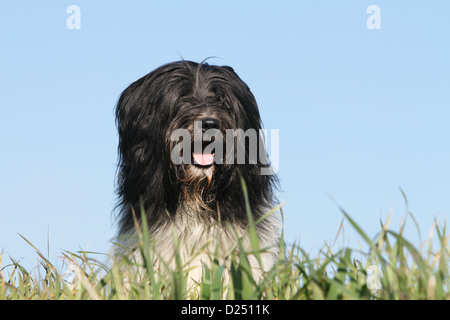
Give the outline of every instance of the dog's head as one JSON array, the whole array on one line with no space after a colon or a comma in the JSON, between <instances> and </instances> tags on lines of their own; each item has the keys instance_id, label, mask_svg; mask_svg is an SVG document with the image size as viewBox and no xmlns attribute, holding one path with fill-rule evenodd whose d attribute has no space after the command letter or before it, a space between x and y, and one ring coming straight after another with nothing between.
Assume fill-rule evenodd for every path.
<instances>
[{"instance_id":1,"label":"dog's head","mask_svg":"<svg viewBox=\"0 0 450 320\"><path fill-rule=\"evenodd\" d=\"M261 120L256 101L248 87L229 66L212 66L205 63L197 63L186 61L179 61L162 66L133 83L123 92L117 104L116 117L119 134L119 184L118 192L121 199L121 206L137 206L140 196L146 209L155 211L164 210L174 215L181 201L200 210L215 211L218 199L232 197L230 188L237 188L241 191L239 175L242 175L258 198L271 197L271 177L260 177L259 168L268 165L258 157L266 153L260 139ZM257 155L256 159L252 158L249 149L253 148ZM240 158L237 150L240 145L244 148ZM257 141L249 139L249 133L255 135Z\"/></svg>"}]
</instances>

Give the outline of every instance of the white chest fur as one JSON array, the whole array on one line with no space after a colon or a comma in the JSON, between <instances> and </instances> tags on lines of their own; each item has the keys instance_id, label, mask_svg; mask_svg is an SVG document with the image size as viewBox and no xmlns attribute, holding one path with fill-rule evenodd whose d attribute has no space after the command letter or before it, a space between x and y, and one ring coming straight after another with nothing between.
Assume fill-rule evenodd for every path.
<instances>
[{"instance_id":1,"label":"white chest fur","mask_svg":"<svg viewBox=\"0 0 450 320\"><path fill-rule=\"evenodd\" d=\"M239 249L238 242L246 252L251 252L251 247L248 232L241 228L232 225L226 226L213 221L207 221L198 217L195 213L184 212L174 223L156 229L150 234L151 250L153 254L154 267L163 272L168 269L176 269L176 254L178 254L184 271L187 273L188 289L201 280L202 276L203 265L211 267L214 258L218 259L219 263L229 267L233 251L237 253ZM259 254L259 262L253 254L247 255L255 280L261 280L264 271L268 271L273 265L277 258L279 239L279 221L274 214L267 218L264 228L257 228L260 246L262 250ZM136 234L130 234L121 241L122 246L135 249L131 255L138 262L142 261L140 251L136 250L138 243ZM114 255L124 255L124 250L114 250ZM223 276L228 277L226 271Z\"/></svg>"}]
</instances>

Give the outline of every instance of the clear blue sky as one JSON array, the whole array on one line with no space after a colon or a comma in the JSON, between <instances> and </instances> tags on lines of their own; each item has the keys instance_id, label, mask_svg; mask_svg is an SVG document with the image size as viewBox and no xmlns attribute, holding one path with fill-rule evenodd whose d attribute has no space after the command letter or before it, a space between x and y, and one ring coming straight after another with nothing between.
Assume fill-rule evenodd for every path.
<instances>
[{"instance_id":1,"label":"clear blue sky","mask_svg":"<svg viewBox=\"0 0 450 320\"><path fill-rule=\"evenodd\" d=\"M300 240L303 249L319 248L335 238L342 216L332 197L373 237L379 229L379 222L393 209L393 228L397 229L406 207L398 187L404 190L425 239L435 218L442 222L450 213L450 1L367 1L361 0L329 1L37 1L0 0L0 250L29 266L36 266L36 254L16 233L23 234L46 254L48 229L52 261L63 250L86 250L106 252L116 229L110 214L115 203L114 187L117 139L113 112L118 95L132 82L162 64L182 58L198 61L210 56L218 56L209 63L232 66L250 87L259 104L265 128L280 130L280 169L287 241ZM69 30L66 25L68 5L77 4L81 10L81 30ZM369 30L366 25L368 5L377 4L381 11L381 30ZM357 240L346 224L346 244L357 248ZM413 240L417 236L411 222L407 231Z\"/></svg>"}]
</instances>

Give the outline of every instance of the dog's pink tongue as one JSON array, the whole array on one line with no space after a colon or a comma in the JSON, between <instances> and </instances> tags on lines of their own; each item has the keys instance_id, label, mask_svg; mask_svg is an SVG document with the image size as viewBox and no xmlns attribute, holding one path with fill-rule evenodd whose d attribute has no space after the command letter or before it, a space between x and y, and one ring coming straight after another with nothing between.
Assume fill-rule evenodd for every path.
<instances>
[{"instance_id":1,"label":"dog's pink tongue","mask_svg":"<svg viewBox=\"0 0 450 320\"><path fill-rule=\"evenodd\" d=\"M209 153L206 154L202 153L195 153L193 154L194 162L197 164L203 166L207 166L212 164L214 160L214 155Z\"/></svg>"}]
</instances>

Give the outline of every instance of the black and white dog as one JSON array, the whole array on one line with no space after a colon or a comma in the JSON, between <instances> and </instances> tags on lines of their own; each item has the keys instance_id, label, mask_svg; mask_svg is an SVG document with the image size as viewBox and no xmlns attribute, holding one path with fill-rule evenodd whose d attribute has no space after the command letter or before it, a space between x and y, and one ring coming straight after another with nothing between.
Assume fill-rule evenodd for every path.
<instances>
[{"instance_id":1,"label":"black and white dog","mask_svg":"<svg viewBox=\"0 0 450 320\"><path fill-rule=\"evenodd\" d=\"M119 243L131 249L137 246L133 209L139 219L143 207L147 218L150 235L155 242L157 258L173 266L175 247L173 240L173 229L178 237L179 251L184 262L189 262L189 277L196 281L200 280L202 263L210 264L216 248L215 240L219 240L219 253L223 256L229 254L236 242L236 237L244 235L249 223L241 180L243 178L247 186L249 203L254 222L275 206L274 191L278 184L276 174L261 174L262 170L270 168L266 156L266 150L259 134L261 122L257 104L252 93L231 67L211 65L186 61L179 61L164 65L131 84L121 95L117 104L116 117L119 136L118 193ZM280 226L278 217L274 213L255 226L262 248L268 249L261 255L262 267L255 259L250 261L256 274L261 275L261 268L268 270L277 258ZM249 135L252 130L257 134L256 148ZM252 157L252 147L256 153L259 157ZM244 137L237 137L236 132L244 133ZM239 154L238 146L242 146L244 150ZM243 244L250 247L248 238Z\"/></svg>"}]
</instances>

